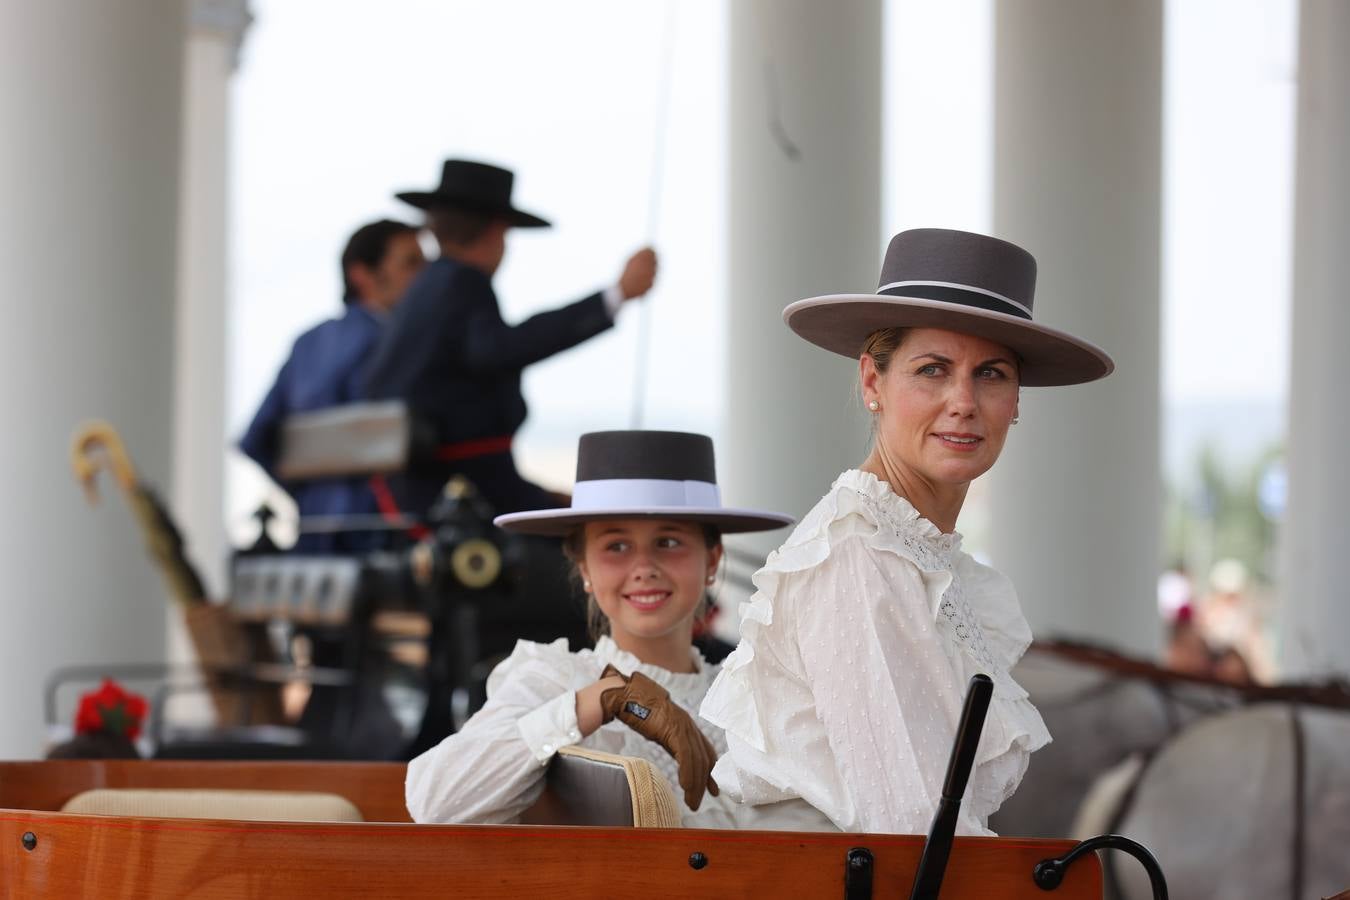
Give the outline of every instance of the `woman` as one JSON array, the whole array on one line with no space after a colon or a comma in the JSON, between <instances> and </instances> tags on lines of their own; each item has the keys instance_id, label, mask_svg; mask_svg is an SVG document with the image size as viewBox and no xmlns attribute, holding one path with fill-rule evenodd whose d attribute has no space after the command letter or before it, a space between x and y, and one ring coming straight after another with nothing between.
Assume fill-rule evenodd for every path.
<instances>
[{"instance_id":1,"label":"woman","mask_svg":"<svg viewBox=\"0 0 1350 900\"><path fill-rule=\"evenodd\" d=\"M1043 722L1008 672L1031 639L1010 582L963 552L954 529L970 482L992 467L1017 416L1019 386L1078 383L1105 376L1113 366L1108 356L1088 343L1031 322L1035 259L1015 245L971 233L926 229L899 233L888 247L877 294L821 296L791 304L784 312L789 327L813 344L858 359L862 401L873 417L874 447L859 469L846 470L753 579L758 590L742 611L742 639L700 708L703 718L726 729L729 749L713 772L724 793L754 807L808 806L816 810L819 828L921 834L931 824L969 678L980 671L994 678L995 691L957 831L988 836L987 818L1017 788L1031 752L1049 741Z\"/></svg>"},{"instance_id":2,"label":"woman","mask_svg":"<svg viewBox=\"0 0 1350 900\"><path fill-rule=\"evenodd\" d=\"M456 733L409 764L406 788L407 808L417 822L494 823L514 821L540 797L546 765L559 748L573 744L648 760L668 779L681 801L684 824L708 827L734 827L737 807L718 794L708 772L726 744L722 732L692 717L717 672L692 646L693 626L702 613L722 555L721 533L775 530L793 521L780 513L722 508L716 483L712 441L703 435L639 431L591 433L581 437L572 507L503 515L495 522L508 531L561 536L586 594L597 646L573 652L564 638L547 645L523 641L489 676L487 704Z\"/></svg>"}]
</instances>

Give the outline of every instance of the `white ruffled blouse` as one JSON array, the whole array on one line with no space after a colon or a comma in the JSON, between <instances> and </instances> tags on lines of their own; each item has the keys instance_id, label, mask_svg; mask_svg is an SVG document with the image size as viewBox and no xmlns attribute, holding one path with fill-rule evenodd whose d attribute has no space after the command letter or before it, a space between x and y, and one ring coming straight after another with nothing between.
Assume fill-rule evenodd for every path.
<instances>
[{"instance_id":1,"label":"white ruffled blouse","mask_svg":"<svg viewBox=\"0 0 1350 900\"><path fill-rule=\"evenodd\" d=\"M602 751L647 759L669 781L681 810L683 824L690 827L733 828L744 809L725 796L705 795L697 812L684 806L676 762L663 747L643 737L618 720L605 724L583 740L577 724L576 692L598 680L607 663L628 674L639 670L666 689L677 703L693 716L719 670L691 647L695 673L676 673L641 662L636 656L619 648L610 637L602 637L594 648L571 652L565 638L547 644L519 641L511 656L494 668L487 682L488 698L483 708L466 722L463 728L409 763L404 795L410 815L419 823L489 824L513 822L541 796L547 764L560 747L576 744ZM720 754L727 750L722 729L699 720L698 724Z\"/></svg>"},{"instance_id":2,"label":"white ruffled blouse","mask_svg":"<svg viewBox=\"0 0 1350 900\"><path fill-rule=\"evenodd\" d=\"M991 835L986 820L1018 787L1031 753L1051 740L1039 715L1008 671L1032 639L1009 580L960 551L960 535L946 535L872 474L848 469L753 578L757 591L741 610L741 640L702 703L701 716L725 729L729 750L713 771L723 792L751 806L804 800L845 832L927 833L936 809L969 679L978 672L989 674L995 687L958 825L959 835Z\"/></svg>"}]
</instances>

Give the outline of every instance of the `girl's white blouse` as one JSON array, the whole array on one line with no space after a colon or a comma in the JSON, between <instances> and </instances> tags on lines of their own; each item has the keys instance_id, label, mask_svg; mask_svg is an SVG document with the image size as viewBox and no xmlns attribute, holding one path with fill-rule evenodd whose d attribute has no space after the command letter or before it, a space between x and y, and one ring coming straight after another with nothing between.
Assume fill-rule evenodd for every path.
<instances>
[{"instance_id":1,"label":"girl's white blouse","mask_svg":"<svg viewBox=\"0 0 1350 900\"><path fill-rule=\"evenodd\" d=\"M406 805L414 821L425 823L506 823L515 821L542 794L546 765L560 747L576 744L598 750L647 759L669 780L687 827L733 828L741 808L727 797L705 796L697 812L684 806L676 762L663 747L642 737L619 721L607 723L583 740L576 719L576 691L597 681L608 663L627 675L639 670L665 688L676 702L693 716L718 671L691 647L695 673L677 673L643 663L635 656L619 648L610 637L601 637L594 650L569 651L566 638L547 644L519 641L510 657L495 667L487 682L488 701L461 729L409 763L405 788ZM727 750L723 730L699 720L700 727L720 754Z\"/></svg>"},{"instance_id":2,"label":"girl's white blouse","mask_svg":"<svg viewBox=\"0 0 1350 900\"><path fill-rule=\"evenodd\" d=\"M1040 716L1008 672L1032 637L1009 580L960 551L960 535L945 535L873 474L848 469L753 578L757 591L741 610L741 640L702 703L701 716L725 729L729 749L713 772L722 792L752 806L795 800L811 805L843 831L926 833L932 823L969 680L976 672L990 675L995 688L958 825L958 834L991 835L986 820L1017 788L1032 752L1050 741Z\"/></svg>"}]
</instances>

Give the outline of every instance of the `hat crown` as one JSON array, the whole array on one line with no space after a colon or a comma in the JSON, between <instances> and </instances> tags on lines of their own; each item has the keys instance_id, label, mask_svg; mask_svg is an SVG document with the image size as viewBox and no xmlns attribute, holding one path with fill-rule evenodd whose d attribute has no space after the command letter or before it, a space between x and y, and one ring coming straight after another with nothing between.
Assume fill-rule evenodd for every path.
<instances>
[{"instance_id":1,"label":"hat crown","mask_svg":"<svg viewBox=\"0 0 1350 900\"><path fill-rule=\"evenodd\" d=\"M467 201L485 201L509 205L513 188L514 174L511 170L485 163L458 159L448 159L443 164L441 182L437 192L450 198L459 197Z\"/></svg>"},{"instance_id":2,"label":"hat crown","mask_svg":"<svg viewBox=\"0 0 1350 900\"><path fill-rule=\"evenodd\" d=\"M579 440L576 476L577 482L617 479L643 479L705 482L716 485L714 449L710 438L700 434L665 431L606 431L583 434Z\"/></svg>"},{"instance_id":3,"label":"hat crown","mask_svg":"<svg viewBox=\"0 0 1350 900\"><path fill-rule=\"evenodd\" d=\"M884 258L877 293L899 296L923 296L930 299L966 303L960 294L947 293L944 288L973 289L975 293L1011 301L1014 308L1003 310L1030 319L1033 304L1037 267L1035 258L1023 248L1004 240L976 233L948 229L922 228L900 232L891 239Z\"/></svg>"}]
</instances>

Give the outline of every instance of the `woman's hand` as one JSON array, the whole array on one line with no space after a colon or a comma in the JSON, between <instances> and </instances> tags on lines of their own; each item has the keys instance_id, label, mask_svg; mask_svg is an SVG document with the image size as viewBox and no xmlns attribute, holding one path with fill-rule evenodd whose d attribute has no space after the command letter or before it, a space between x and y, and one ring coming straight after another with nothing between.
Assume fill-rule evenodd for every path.
<instances>
[{"instance_id":1,"label":"woman's hand","mask_svg":"<svg viewBox=\"0 0 1350 900\"><path fill-rule=\"evenodd\" d=\"M710 773L717 757L715 749L686 710L673 701L666 690L638 671L625 677L609 664L602 674L602 680L595 687L617 677L619 684L602 690L599 699L603 722L618 718L639 734L659 744L669 752L678 764L679 782L684 791L686 805L692 810L698 810L705 789L715 797L720 792Z\"/></svg>"}]
</instances>

